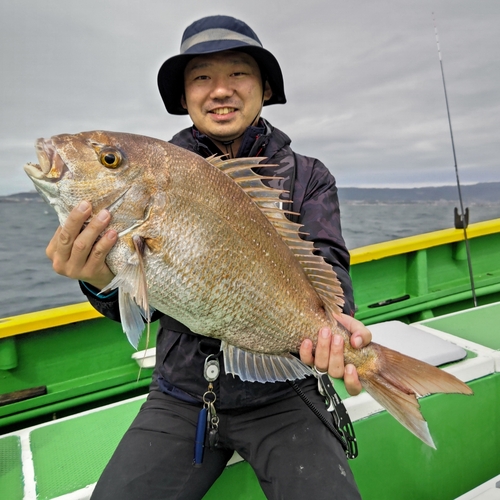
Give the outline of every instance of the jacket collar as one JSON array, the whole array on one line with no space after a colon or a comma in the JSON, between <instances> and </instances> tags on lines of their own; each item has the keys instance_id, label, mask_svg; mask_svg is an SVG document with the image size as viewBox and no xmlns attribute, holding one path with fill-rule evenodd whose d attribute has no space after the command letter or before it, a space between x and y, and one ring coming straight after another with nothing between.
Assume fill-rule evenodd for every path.
<instances>
[{"instance_id":1,"label":"jacket collar","mask_svg":"<svg viewBox=\"0 0 500 500\"><path fill-rule=\"evenodd\" d=\"M267 129L266 125L261 118L256 126L251 126L246 129L242 137L242 141L238 151L235 157L249 157L251 152L254 155L258 156L255 150L258 149L264 149L258 147L264 142L260 139L266 135ZM210 155L214 154L221 155L225 154L225 152L221 151L208 136L202 133L194 126L191 127L193 138L201 146L200 151L206 150L210 152ZM254 146L258 144L257 148Z\"/></svg>"},{"instance_id":2,"label":"jacket collar","mask_svg":"<svg viewBox=\"0 0 500 500\"><path fill-rule=\"evenodd\" d=\"M291 142L287 135L275 128L266 120L261 118L257 126L248 128L245 132L237 157L264 156L268 158L272 157L276 152ZM194 152L206 158L213 155L224 155L207 136L201 133L193 126L181 131L172 138L170 142L174 144Z\"/></svg>"}]
</instances>

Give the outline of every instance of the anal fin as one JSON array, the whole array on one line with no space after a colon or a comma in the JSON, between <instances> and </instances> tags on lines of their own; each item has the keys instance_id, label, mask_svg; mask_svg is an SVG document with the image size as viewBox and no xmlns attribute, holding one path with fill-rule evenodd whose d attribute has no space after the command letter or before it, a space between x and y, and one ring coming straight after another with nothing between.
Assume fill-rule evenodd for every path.
<instances>
[{"instance_id":1,"label":"anal fin","mask_svg":"<svg viewBox=\"0 0 500 500\"><path fill-rule=\"evenodd\" d=\"M290 380L302 379L313 374L311 368L303 363L297 358L290 354L284 355L274 355L249 352L222 341L221 350L223 351L224 363L226 373L230 373L237 376L244 381L257 382L282 382Z\"/></svg>"}]
</instances>

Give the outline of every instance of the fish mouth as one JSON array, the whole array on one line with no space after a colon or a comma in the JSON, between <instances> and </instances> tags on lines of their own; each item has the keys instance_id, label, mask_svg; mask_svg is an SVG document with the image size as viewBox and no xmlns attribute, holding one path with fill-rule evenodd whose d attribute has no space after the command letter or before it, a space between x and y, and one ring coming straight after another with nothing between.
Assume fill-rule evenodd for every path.
<instances>
[{"instance_id":1,"label":"fish mouth","mask_svg":"<svg viewBox=\"0 0 500 500\"><path fill-rule=\"evenodd\" d=\"M36 183L35 181L56 182L69 175L70 172L65 163L59 154L51 138L47 140L41 138L36 141L35 146L39 164L27 163L24 168L29 177Z\"/></svg>"},{"instance_id":2,"label":"fish mouth","mask_svg":"<svg viewBox=\"0 0 500 500\"><path fill-rule=\"evenodd\" d=\"M34 184L36 189L50 205L61 205L57 201L59 190L58 183L61 179L72 177L72 174L59 154L53 140L40 138L36 141L35 146L39 164L31 163L27 163L24 167L25 172L30 178Z\"/></svg>"}]
</instances>

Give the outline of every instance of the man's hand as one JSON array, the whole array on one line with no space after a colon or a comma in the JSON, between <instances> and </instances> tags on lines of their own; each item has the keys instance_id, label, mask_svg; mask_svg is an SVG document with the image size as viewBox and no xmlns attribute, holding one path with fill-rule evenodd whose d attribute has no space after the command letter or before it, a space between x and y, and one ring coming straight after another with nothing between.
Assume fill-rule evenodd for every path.
<instances>
[{"instance_id":1,"label":"man's hand","mask_svg":"<svg viewBox=\"0 0 500 500\"><path fill-rule=\"evenodd\" d=\"M302 342L300 350L300 359L306 364L310 366L315 366L318 371L323 372L327 372L331 377L338 378L344 378L345 387L349 394L354 396L360 393L362 389L355 366L351 364L344 366L344 341L342 336L338 334L332 335L330 328L322 328L319 333L316 348L313 355L313 344L311 340L307 339ZM334 318L345 327L351 334L350 343L355 348L362 348L371 342L372 335L370 331L359 321L347 315L343 314Z\"/></svg>"},{"instance_id":2,"label":"man's hand","mask_svg":"<svg viewBox=\"0 0 500 500\"><path fill-rule=\"evenodd\" d=\"M58 228L48 245L46 251L46 255L52 262L53 268L56 273L70 278L84 281L100 289L110 283L114 276L105 262L105 258L117 240L117 231L109 230L96 242L99 236L109 224L111 217L107 210L103 210L89 222L87 226L82 230L84 224L91 215L91 204L83 201L71 211L64 225Z\"/></svg>"}]
</instances>

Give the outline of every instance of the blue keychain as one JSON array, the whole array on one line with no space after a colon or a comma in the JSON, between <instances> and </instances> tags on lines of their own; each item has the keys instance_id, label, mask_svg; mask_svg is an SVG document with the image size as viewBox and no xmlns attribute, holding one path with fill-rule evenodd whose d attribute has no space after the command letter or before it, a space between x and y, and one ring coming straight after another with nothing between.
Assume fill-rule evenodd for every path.
<instances>
[{"instance_id":1,"label":"blue keychain","mask_svg":"<svg viewBox=\"0 0 500 500\"><path fill-rule=\"evenodd\" d=\"M207 425L207 419L208 409L204 406L199 413L198 418L196 430L193 466L198 467L202 466L204 451L204 444Z\"/></svg>"},{"instance_id":2,"label":"blue keychain","mask_svg":"<svg viewBox=\"0 0 500 500\"><path fill-rule=\"evenodd\" d=\"M203 462L205 444L205 440L208 432L208 440L210 449L214 449L218 443L218 428L219 418L216 413L215 406L216 395L214 391L212 382L216 380L220 373L220 366L217 357L213 355L209 355L205 360L204 369L204 377L209 382L207 390L203 396L203 407L200 411L197 422L195 440L193 467L200 467Z\"/></svg>"}]
</instances>

